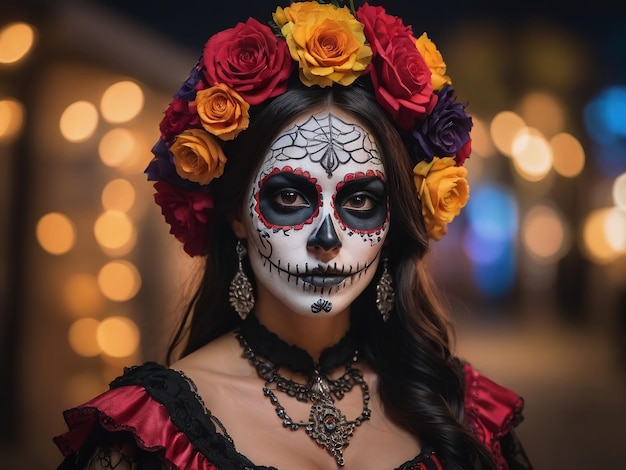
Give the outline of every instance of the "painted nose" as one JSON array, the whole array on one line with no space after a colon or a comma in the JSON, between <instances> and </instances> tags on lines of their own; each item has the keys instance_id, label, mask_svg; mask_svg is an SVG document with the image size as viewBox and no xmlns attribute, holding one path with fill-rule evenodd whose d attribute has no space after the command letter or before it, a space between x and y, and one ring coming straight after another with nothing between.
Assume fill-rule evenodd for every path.
<instances>
[{"instance_id":1,"label":"painted nose","mask_svg":"<svg viewBox=\"0 0 626 470\"><path fill-rule=\"evenodd\" d=\"M330 215L327 215L323 222L317 231L308 238L307 247L312 248L319 247L327 251L329 251L341 247L341 242L336 232L332 221Z\"/></svg>"}]
</instances>

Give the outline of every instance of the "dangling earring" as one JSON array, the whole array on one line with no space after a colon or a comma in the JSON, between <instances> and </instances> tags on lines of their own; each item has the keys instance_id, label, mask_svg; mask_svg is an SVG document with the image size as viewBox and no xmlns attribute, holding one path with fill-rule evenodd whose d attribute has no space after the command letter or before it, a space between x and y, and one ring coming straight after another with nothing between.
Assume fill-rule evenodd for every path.
<instances>
[{"instance_id":1,"label":"dangling earring","mask_svg":"<svg viewBox=\"0 0 626 470\"><path fill-rule=\"evenodd\" d=\"M383 272L379 281L376 287L376 305L384 321L387 321L393 308L395 294L392 283L392 278L388 271L387 266L388 261L386 257L383 261Z\"/></svg>"},{"instance_id":2,"label":"dangling earring","mask_svg":"<svg viewBox=\"0 0 626 470\"><path fill-rule=\"evenodd\" d=\"M251 284L242 267L242 259L247 253L246 248L242 245L241 240L238 240L236 249L238 258L238 270L230 284L229 291L229 302L243 321L252 309L254 305L253 289Z\"/></svg>"}]
</instances>

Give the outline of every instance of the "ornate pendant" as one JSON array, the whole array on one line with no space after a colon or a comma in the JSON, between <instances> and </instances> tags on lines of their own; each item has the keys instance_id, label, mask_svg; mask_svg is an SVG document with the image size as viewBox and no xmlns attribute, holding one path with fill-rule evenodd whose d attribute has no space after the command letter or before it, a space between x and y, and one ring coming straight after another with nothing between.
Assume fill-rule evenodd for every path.
<instances>
[{"instance_id":1,"label":"ornate pendant","mask_svg":"<svg viewBox=\"0 0 626 470\"><path fill-rule=\"evenodd\" d=\"M355 421L349 422L339 409L336 408L330 399L322 399L313 405L310 412L309 421L305 429L308 435L319 444L324 447L336 460L339 466L344 466L343 449L348 446L349 440L352 436L355 428Z\"/></svg>"}]
</instances>

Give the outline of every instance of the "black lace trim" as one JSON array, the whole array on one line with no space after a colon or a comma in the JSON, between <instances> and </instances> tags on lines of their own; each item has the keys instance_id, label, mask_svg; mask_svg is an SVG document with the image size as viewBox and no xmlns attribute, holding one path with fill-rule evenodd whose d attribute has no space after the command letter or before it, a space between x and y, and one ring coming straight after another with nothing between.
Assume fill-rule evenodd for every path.
<instances>
[{"instance_id":1,"label":"black lace trim","mask_svg":"<svg viewBox=\"0 0 626 470\"><path fill-rule=\"evenodd\" d=\"M167 408L172 421L180 431L184 433L194 447L219 469L240 470L279 470L275 467L267 466L256 466L246 457L238 453L232 440L219 420L205 406L197 392L195 384L182 373L153 362L148 362L142 365L125 369L124 375L114 380L110 385L111 389L127 386L134 385L143 387L151 397ZM433 450L425 449L414 459L403 464L393 470L410 470L420 463L429 463ZM221 432L217 431L216 424Z\"/></svg>"},{"instance_id":2,"label":"black lace trim","mask_svg":"<svg viewBox=\"0 0 626 470\"><path fill-rule=\"evenodd\" d=\"M321 352L318 364L314 362L313 358L304 350L297 346L288 344L258 321L255 315L251 314L240 325L239 332L254 352L270 361L274 366L285 367L295 372L302 373L308 377L312 376L315 369L325 375L337 368L351 363L354 353L357 348L352 334L349 332L337 343Z\"/></svg>"},{"instance_id":3,"label":"black lace trim","mask_svg":"<svg viewBox=\"0 0 626 470\"><path fill-rule=\"evenodd\" d=\"M166 407L172 421L178 429L186 435L193 446L218 468L238 470L278 470L273 467L256 466L244 456L237 452L232 440L219 420L208 411L198 394L195 384L179 372L165 367L154 362L148 362L140 366L135 366L125 369L124 375L114 380L110 385L111 389L132 385L142 386L157 402ZM216 424L220 429L221 433L217 431Z\"/></svg>"},{"instance_id":4,"label":"black lace trim","mask_svg":"<svg viewBox=\"0 0 626 470\"><path fill-rule=\"evenodd\" d=\"M164 459L162 449L150 449L145 446L139 436L135 436L131 430L124 430L124 427L108 421L106 416L100 413L99 418L101 424L96 424L83 446L75 453L68 450L68 454L57 468L57 470L109 470L113 469L122 470L132 469L151 470L170 470L174 467ZM83 414L87 417L93 417L92 408Z\"/></svg>"},{"instance_id":5,"label":"black lace trim","mask_svg":"<svg viewBox=\"0 0 626 470\"><path fill-rule=\"evenodd\" d=\"M421 453L414 459L403 464L395 469L393 470L420 470L422 467L419 465L422 464L429 470L438 470L437 464L431 458L435 455L434 451L427 449L423 449Z\"/></svg>"}]
</instances>

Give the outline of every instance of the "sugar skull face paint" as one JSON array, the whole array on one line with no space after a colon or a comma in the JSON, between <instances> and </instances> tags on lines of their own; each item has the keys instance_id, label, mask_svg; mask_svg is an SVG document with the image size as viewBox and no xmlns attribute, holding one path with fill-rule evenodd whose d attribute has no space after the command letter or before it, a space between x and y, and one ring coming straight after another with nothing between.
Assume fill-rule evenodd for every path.
<instances>
[{"instance_id":1,"label":"sugar skull face paint","mask_svg":"<svg viewBox=\"0 0 626 470\"><path fill-rule=\"evenodd\" d=\"M331 314L345 310L373 279L379 261L381 248L389 227L389 210L384 168L373 138L351 117L341 117L326 111L320 114L306 116L278 136L270 148L249 190L248 217L244 222L248 236L248 254L257 282L294 311L301 314Z\"/></svg>"}]
</instances>

